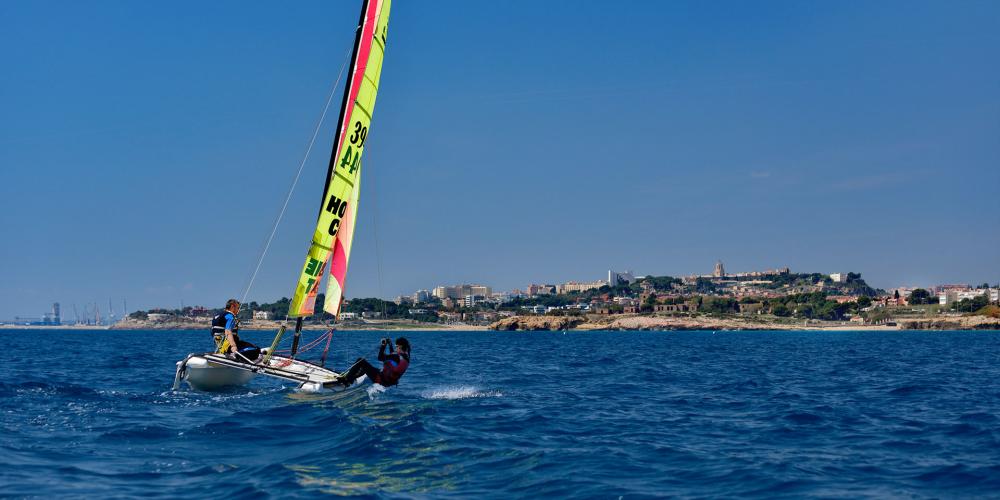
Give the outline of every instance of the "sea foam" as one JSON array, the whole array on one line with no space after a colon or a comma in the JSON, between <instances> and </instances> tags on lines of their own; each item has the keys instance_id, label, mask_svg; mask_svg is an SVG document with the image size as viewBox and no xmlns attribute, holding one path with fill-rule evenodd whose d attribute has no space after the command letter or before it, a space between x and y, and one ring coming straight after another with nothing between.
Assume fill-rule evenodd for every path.
<instances>
[{"instance_id":1,"label":"sea foam","mask_svg":"<svg viewBox=\"0 0 1000 500\"><path fill-rule=\"evenodd\" d=\"M462 386L458 387L451 387L437 388L426 391L421 395L428 399L441 399L450 400L485 397L502 397L503 393L497 390L485 391L480 391L479 388L468 386Z\"/></svg>"}]
</instances>

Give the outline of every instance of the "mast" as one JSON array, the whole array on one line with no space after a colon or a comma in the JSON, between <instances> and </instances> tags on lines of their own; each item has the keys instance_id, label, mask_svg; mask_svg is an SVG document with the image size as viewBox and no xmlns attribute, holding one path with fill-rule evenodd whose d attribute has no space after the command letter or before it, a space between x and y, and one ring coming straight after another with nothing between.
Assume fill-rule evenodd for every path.
<instances>
[{"instance_id":1,"label":"mast","mask_svg":"<svg viewBox=\"0 0 1000 500\"><path fill-rule=\"evenodd\" d=\"M296 317L296 322L293 339L293 342L290 353L290 357L294 358L298 350L298 346L300 341L302 327L303 325L303 317Z\"/></svg>"}]
</instances>

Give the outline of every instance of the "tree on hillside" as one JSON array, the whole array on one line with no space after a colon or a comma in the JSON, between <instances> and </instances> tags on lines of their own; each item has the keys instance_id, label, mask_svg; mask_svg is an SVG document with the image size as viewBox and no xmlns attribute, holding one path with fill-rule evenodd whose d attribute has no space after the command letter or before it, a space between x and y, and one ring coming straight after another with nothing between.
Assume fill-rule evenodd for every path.
<instances>
[{"instance_id":1,"label":"tree on hillside","mask_svg":"<svg viewBox=\"0 0 1000 500\"><path fill-rule=\"evenodd\" d=\"M964 299L958 302L951 303L951 309L960 312L973 312L983 308L988 304L988 297L984 295L969 299Z\"/></svg>"},{"instance_id":2,"label":"tree on hillside","mask_svg":"<svg viewBox=\"0 0 1000 500\"><path fill-rule=\"evenodd\" d=\"M647 276L636 281L635 284L636 285L635 290L641 289L641 283L645 282L651 284L655 290L663 291L667 291L671 290L673 284L682 284L682 280L669 276Z\"/></svg>"},{"instance_id":3,"label":"tree on hillside","mask_svg":"<svg viewBox=\"0 0 1000 500\"><path fill-rule=\"evenodd\" d=\"M920 288L918 288L911 293L910 298L910 304L918 305L925 304L930 304L929 300L931 296L927 290Z\"/></svg>"},{"instance_id":4,"label":"tree on hillside","mask_svg":"<svg viewBox=\"0 0 1000 500\"><path fill-rule=\"evenodd\" d=\"M779 302L775 304L771 307L771 313L779 317L786 317L791 315L791 311L788 308L784 303Z\"/></svg>"}]
</instances>

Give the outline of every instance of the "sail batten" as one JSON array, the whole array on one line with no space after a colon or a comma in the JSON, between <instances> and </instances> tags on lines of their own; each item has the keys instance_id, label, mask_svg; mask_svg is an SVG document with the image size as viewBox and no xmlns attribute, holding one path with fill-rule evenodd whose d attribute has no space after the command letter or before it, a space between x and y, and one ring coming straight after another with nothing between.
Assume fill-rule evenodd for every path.
<instances>
[{"instance_id":1,"label":"sail batten","mask_svg":"<svg viewBox=\"0 0 1000 500\"><path fill-rule=\"evenodd\" d=\"M352 55L352 70L347 84L335 136L316 228L289 309L289 317L301 317L313 314L319 285L329 264L330 276L324 309L335 315L339 312L340 302L343 293L360 192L361 157L368 138L382 66L390 6L390 0L367 0L363 3L358 32Z\"/></svg>"}]
</instances>

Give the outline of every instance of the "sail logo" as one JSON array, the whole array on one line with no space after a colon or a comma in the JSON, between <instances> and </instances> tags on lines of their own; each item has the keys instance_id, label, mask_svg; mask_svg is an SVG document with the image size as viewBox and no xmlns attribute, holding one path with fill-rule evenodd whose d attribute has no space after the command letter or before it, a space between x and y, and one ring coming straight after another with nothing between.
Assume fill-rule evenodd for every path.
<instances>
[{"instance_id":1,"label":"sail logo","mask_svg":"<svg viewBox=\"0 0 1000 500\"><path fill-rule=\"evenodd\" d=\"M328 229L328 234L335 237L339 230L341 219L345 215L348 203L346 200L342 200L335 195L331 195L329 200L324 209L335 217L331 222Z\"/></svg>"}]
</instances>

